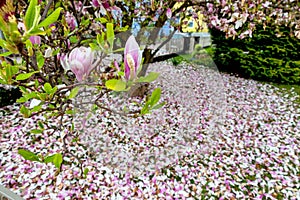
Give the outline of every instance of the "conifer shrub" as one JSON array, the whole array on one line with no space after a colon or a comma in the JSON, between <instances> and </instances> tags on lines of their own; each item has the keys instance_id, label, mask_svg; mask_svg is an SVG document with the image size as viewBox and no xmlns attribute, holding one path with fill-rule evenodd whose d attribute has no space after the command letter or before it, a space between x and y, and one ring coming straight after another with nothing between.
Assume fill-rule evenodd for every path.
<instances>
[{"instance_id":1,"label":"conifer shrub","mask_svg":"<svg viewBox=\"0 0 300 200\"><path fill-rule=\"evenodd\" d=\"M22 94L21 93L18 88L9 87L5 87L2 85L0 85L0 108L4 107L5 106L10 105L16 102L17 99L21 97Z\"/></svg>"},{"instance_id":2,"label":"conifer shrub","mask_svg":"<svg viewBox=\"0 0 300 200\"><path fill-rule=\"evenodd\" d=\"M238 74L246 78L252 78L258 80L289 84L300 84L300 58L299 60L300 41L296 38L289 35L289 27L276 27L281 31L282 35L280 38L275 32L275 28L271 27L266 27L265 30L262 26L258 26L252 37L242 39L236 38L226 38L224 33L217 30L211 30L211 36L216 47L214 55L214 61L219 69L220 70Z\"/></svg>"}]
</instances>

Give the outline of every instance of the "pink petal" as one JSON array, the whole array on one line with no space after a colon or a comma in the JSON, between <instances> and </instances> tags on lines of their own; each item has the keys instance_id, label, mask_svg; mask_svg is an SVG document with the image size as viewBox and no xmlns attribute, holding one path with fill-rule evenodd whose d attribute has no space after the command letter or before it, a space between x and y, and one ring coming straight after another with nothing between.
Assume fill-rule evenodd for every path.
<instances>
[{"instance_id":1,"label":"pink petal","mask_svg":"<svg viewBox=\"0 0 300 200\"><path fill-rule=\"evenodd\" d=\"M130 75L130 69L129 64L126 58L127 58L127 54L130 54L134 62L135 67L134 65L135 74L140 64L139 53L139 46L135 39L135 38L132 34L128 39L125 45L124 55L125 73L125 78L128 79Z\"/></svg>"},{"instance_id":2,"label":"pink petal","mask_svg":"<svg viewBox=\"0 0 300 200\"><path fill-rule=\"evenodd\" d=\"M41 43L41 37L39 36L30 36L29 40L30 40L32 44L35 44L40 45Z\"/></svg>"},{"instance_id":3,"label":"pink petal","mask_svg":"<svg viewBox=\"0 0 300 200\"><path fill-rule=\"evenodd\" d=\"M70 67L71 71L75 74L76 78L79 82L81 82L85 73L83 65L78 61L76 60L74 60L70 62Z\"/></svg>"},{"instance_id":4,"label":"pink petal","mask_svg":"<svg viewBox=\"0 0 300 200\"><path fill-rule=\"evenodd\" d=\"M166 14L166 15L169 20L172 16L172 10L169 8L168 7Z\"/></svg>"}]
</instances>

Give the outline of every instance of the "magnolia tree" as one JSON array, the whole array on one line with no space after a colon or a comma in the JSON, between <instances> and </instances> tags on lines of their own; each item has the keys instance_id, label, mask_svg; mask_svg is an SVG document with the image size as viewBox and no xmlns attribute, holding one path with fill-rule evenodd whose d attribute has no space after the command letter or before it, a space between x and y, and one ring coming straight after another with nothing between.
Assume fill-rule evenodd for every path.
<instances>
[{"instance_id":1,"label":"magnolia tree","mask_svg":"<svg viewBox=\"0 0 300 200\"><path fill-rule=\"evenodd\" d=\"M20 111L26 119L42 113L46 119L38 121L37 129L29 130L33 134L39 134L48 128L47 119L56 118L59 122L52 132L60 131L65 128L64 117L75 115L74 100L78 93L88 93L81 90L82 86L92 87L96 90L95 99L92 103L97 107L106 110L113 111L99 103L102 96L109 93L127 91L135 84L140 82L149 83L157 78L158 73L151 73L143 77L137 77L142 61L139 45L133 35L127 38L123 48L114 49L115 32L122 31L119 27L114 28L113 19L95 18L87 12L87 9L96 9L93 4L86 7L80 2L48 2L33 0L28 3L8 1L1 2L0 23L4 38L0 40L1 47L7 51L0 56L8 56L13 54L15 59L9 62L5 60L1 62L0 84L15 85L19 87L23 95L17 102L22 104ZM124 110L120 115L136 116L149 113L153 109L157 109L163 106L159 101L161 91L158 87L149 95L145 101L140 103L140 109L132 112ZM51 162L60 170L64 155L71 154L65 148L62 152L46 156L38 155L26 149L19 149L18 153L28 160L37 161L46 163ZM116 52L123 52L124 60L113 60L104 67L102 62L108 55ZM72 125L70 132L76 132ZM97 82L90 82L91 78Z\"/></svg>"},{"instance_id":2,"label":"magnolia tree","mask_svg":"<svg viewBox=\"0 0 300 200\"><path fill-rule=\"evenodd\" d=\"M251 1L252 0L232 1L221 0L216 4L215 2L211 2L207 4L207 8L204 12L207 22L208 20L210 28L216 28L222 31L226 32L226 37L233 37L238 36L239 38L243 38L248 36L252 37L252 33L255 29L255 24L263 24L264 27L268 26L273 27L279 36L283 34L276 27L284 25L290 27L290 36L300 38L300 25L299 16L300 6L298 1L292 0L268 1L269 0Z\"/></svg>"},{"instance_id":3,"label":"magnolia tree","mask_svg":"<svg viewBox=\"0 0 300 200\"><path fill-rule=\"evenodd\" d=\"M198 11L204 15L203 20L207 23L210 28L216 28L225 32L228 37L238 37L243 38L249 36L251 37L257 23L262 24L265 26L275 26L285 25L291 28L291 35L300 38L300 32L299 15L300 9L298 1L292 0L273 1L263 0L259 1L243 0L242 1L236 0L232 1L220 0L182 0L160 1L149 0L136 3L133 1L106 1L94 0L93 5L98 6L105 16L105 11L111 13L108 15L113 17L117 23L125 27L131 27L134 21L138 22L141 27L151 27L161 28L168 20L174 28L174 32L160 45L154 50L146 47L143 52L143 56L145 64L169 58L169 56L159 57L154 57L158 51L172 36L176 30L181 30L183 24L188 22L180 19L190 18L199 19ZM158 29L153 30L147 40L147 44L151 44L158 41L159 33ZM140 75L145 75L148 65L144 65ZM142 40L142 31L140 31L137 37L138 41ZM198 26L199 32L204 27ZM280 31L276 29L280 37Z\"/></svg>"},{"instance_id":4,"label":"magnolia tree","mask_svg":"<svg viewBox=\"0 0 300 200\"><path fill-rule=\"evenodd\" d=\"M163 45L167 43L176 31L182 28L183 18L198 18L197 12L201 11L204 15L204 20L211 26L226 32L228 36L235 36L244 37L251 34L257 22L267 25L285 24L291 27L291 33L300 38L298 16L296 15L299 10L298 3L294 1L204 1L182 1L178 0L164 1L144 1L140 2L132 1L105 0L79 1L36 0L22 1L5 0L0 2L0 27L4 37L0 41L0 46L5 50L0 57L12 57L16 59L1 61L0 84L14 85L19 87L23 94L17 103L21 103L20 112L26 117L44 114L45 120L37 121L37 127L29 132L38 134L49 128L46 120L55 117L59 122L52 132L58 132L67 126L64 122L66 116L73 117L76 111L74 100L78 94L94 94L90 109L102 109L121 115L135 117L149 113L164 106L164 102L160 102L161 89L155 88L140 102L135 102L138 108L130 109L124 107L119 111L115 111L104 105L101 99L108 94L113 95L123 92L132 96L143 96L144 94L137 95L135 91L155 80L160 75L154 72L146 73L150 63L159 60L155 55ZM60 170L64 155L74 155L65 148L60 153L44 156L39 155L25 149L20 149L19 152L25 159L47 163L51 162ZM164 40L157 44L160 28L168 21L175 30ZM129 31L134 23L139 23L142 28L134 35ZM72 133L78 131L73 125L67 129ZM119 59L111 57L111 55L121 54L123 58ZM190 7L194 8L192 12L186 12ZM108 57L112 58L109 62L104 62ZM83 122L89 116L83 116ZM144 30L143 27L153 27ZM80 105L86 105L82 101ZM74 138L78 137L74 133Z\"/></svg>"}]
</instances>

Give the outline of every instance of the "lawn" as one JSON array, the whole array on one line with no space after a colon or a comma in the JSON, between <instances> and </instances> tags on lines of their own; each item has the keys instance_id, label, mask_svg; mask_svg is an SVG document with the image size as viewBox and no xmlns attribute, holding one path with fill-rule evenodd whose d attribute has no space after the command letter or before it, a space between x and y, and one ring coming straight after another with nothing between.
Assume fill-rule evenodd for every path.
<instances>
[{"instance_id":1,"label":"lawn","mask_svg":"<svg viewBox=\"0 0 300 200\"><path fill-rule=\"evenodd\" d=\"M300 97L299 99L300 93L300 86L298 85L289 85L283 84L271 83L271 84L280 89L283 94L286 95L286 94L291 96L295 96L296 93L298 96L298 98L296 98L296 101L299 105L300 103Z\"/></svg>"}]
</instances>

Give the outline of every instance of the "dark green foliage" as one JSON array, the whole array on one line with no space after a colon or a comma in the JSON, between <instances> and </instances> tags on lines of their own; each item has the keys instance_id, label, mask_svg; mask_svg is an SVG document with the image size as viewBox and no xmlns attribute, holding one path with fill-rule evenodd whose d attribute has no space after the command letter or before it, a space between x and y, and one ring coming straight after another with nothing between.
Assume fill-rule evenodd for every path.
<instances>
[{"instance_id":1,"label":"dark green foliage","mask_svg":"<svg viewBox=\"0 0 300 200\"><path fill-rule=\"evenodd\" d=\"M171 63L175 66L177 66L181 63L183 62L184 58L180 56L176 56L178 57L174 57L170 59Z\"/></svg>"},{"instance_id":2,"label":"dark green foliage","mask_svg":"<svg viewBox=\"0 0 300 200\"><path fill-rule=\"evenodd\" d=\"M10 105L16 102L16 100L22 96L22 95L18 88L11 88L7 89L3 87L0 86L0 108L5 106Z\"/></svg>"},{"instance_id":3,"label":"dark green foliage","mask_svg":"<svg viewBox=\"0 0 300 200\"><path fill-rule=\"evenodd\" d=\"M248 78L250 77L254 79L273 82L289 84L300 84L300 61L299 57L300 47L300 40L294 37L289 36L290 29L286 27L276 27L285 35L280 37L276 36L274 28L268 27L264 30L261 26L257 26L257 30L253 34L252 38L237 39L239 38L231 39L233 38L226 39L224 33L216 30L211 30L211 34L213 41L213 43L217 45L214 56L214 61L220 70L238 74L244 77Z\"/></svg>"}]
</instances>

